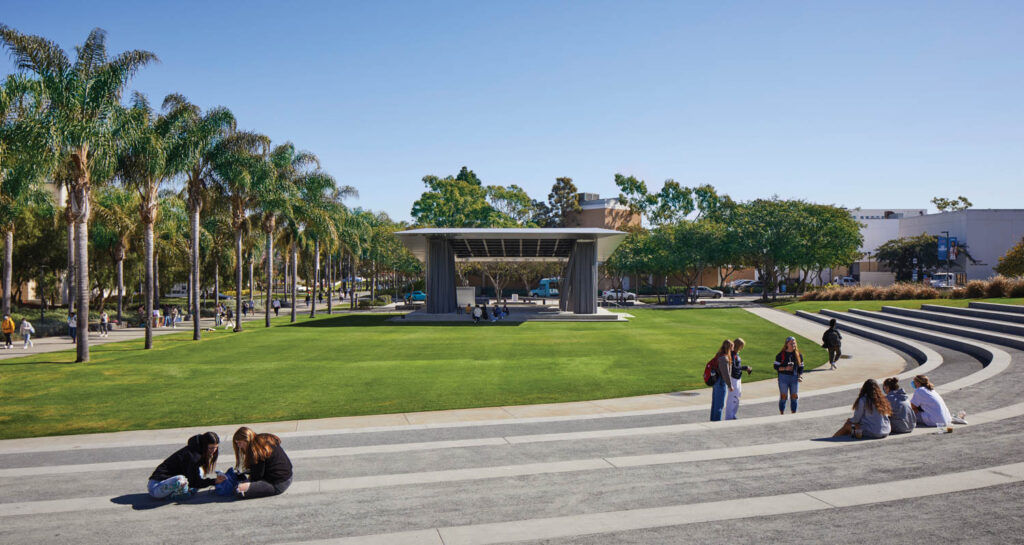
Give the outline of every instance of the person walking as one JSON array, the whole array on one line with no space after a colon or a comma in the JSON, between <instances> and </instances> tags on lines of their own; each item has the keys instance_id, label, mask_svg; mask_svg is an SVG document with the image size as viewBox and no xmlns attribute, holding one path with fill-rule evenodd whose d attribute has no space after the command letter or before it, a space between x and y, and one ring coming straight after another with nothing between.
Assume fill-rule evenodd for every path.
<instances>
[{"instance_id":1,"label":"person walking","mask_svg":"<svg viewBox=\"0 0 1024 545\"><path fill-rule=\"evenodd\" d=\"M23 350L33 346L33 341L32 343L31 337L35 332L34 328L30 322L27 319L23 318L20 328L20 332L24 341Z\"/></svg>"},{"instance_id":2,"label":"person walking","mask_svg":"<svg viewBox=\"0 0 1024 545\"><path fill-rule=\"evenodd\" d=\"M837 363L841 356L841 341L842 337L836 326L836 319L832 318L829 323L829 327L824 333L822 337L822 346L828 350L828 354L830 369L834 370L837 369Z\"/></svg>"},{"instance_id":3,"label":"person walking","mask_svg":"<svg viewBox=\"0 0 1024 545\"><path fill-rule=\"evenodd\" d=\"M745 346L745 342L742 338L738 338L733 341L733 348L731 352L731 359L730 378L732 389L726 399L725 414L725 420L731 420L736 419L742 387L742 376L743 372L752 373L752 366L743 365L739 354Z\"/></svg>"},{"instance_id":4,"label":"person walking","mask_svg":"<svg viewBox=\"0 0 1024 545\"><path fill-rule=\"evenodd\" d=\"M109 328L109 317L106 311L102 312L100 318L99 331L101 337L107 337Z\"/></svg>"},{"instance_id":5,"label":"person walking","mask_svg":"<svg viewBox=\"0 0 1024 545\"><path fill-rule=\"evenodd\" d=\"M3 334L4 340L4 349L12 349L13 347L12 335L15 333L16 325L12 318L9 314L5 314L1 325L0 323L0 330Z\"/></svg>"},{"instance_id":6,"label":"person walking","mask_svg":"<svg viewBox=\"0 0 1024 545\"><path fill-rule=\"evenodd\" d=\"M171 327L176 329L176 324L178 321L179 315L179 311L177 306L172 307L170 312L171 320Z\"/></svg>"},{"instance_id":7,"label":"person walking","mask_svg":"<svg viewBox=\"0 0 1024 545\"><path fill-rule=\"evenodd\" d=\"M275 317L279 316L279 312L281 308L281 302L280 300L275 298L272 303L272 307L274 312Z\"/></svg>"},{"instance_id":8,"label":"person walking","mask_svg":"<svg viewBox=\"0 0 1024 545\"><path fill-rule=\"evenodd\" d=\"M712 401L711 406L710 421L721 421L727 395L732 392L733 387L729 379L731 371L731 356L733 349L733 342L727 339L723 341L721 346L714 358L717 364L716 369L716 378L712 388Z\"/></svg>"},{"instance_id":9,"label":"person walking","mask_svg":"<svg viewBox=\"0 0 1024 545\"><path fill-rule=\"evenodd\" d=\"M69 335L73 344L76 344L77 340L77 320L74 312L70 312L68 316L67 325L69 331Z\"/></svg>"},{"instance_id":10,"label":"person walking","mask_svg":"<svg viewBox=\"0 0 1024 545\"><path fill-rule=\"evenodd\" d=\"M225 318L224 322L225 326L225 330L235 328L234 315L232 309L228 307L225 313Z\"/></svg>"},{"instance_id":11,"label":"person walking","mask_svg":"<svg viewBox=\"0 0 1024 545\"><path fill-rule=\"evenodd\" d=\"M804 368L804 362L795 338L791 336L786 339L783 349L778 354L773 368L778 372L778 385L780 393L779 409L781 414L785 413L786 402L789 398L791 413L796 413L798 409L798 386L802 379L802 375Z\"/></svg>"}]
</instances>

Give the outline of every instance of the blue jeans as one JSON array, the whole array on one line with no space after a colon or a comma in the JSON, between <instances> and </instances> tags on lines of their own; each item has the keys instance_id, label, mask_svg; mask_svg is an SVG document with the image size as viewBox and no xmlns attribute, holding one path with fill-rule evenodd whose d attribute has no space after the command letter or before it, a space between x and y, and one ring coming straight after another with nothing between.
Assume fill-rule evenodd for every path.
<instances>
[{"instance_id":1,"label":"blue jeans","mask_svg":"<svg viewBox=\"0 0 1024 545\"><path fill-rule=\"evenodd\" d=\"M716 381L712 388L712 400L710 418L711 421L721 421L727 393L728 389L726 382L720 376Z\"/></svg>"},{"instance_id":2,"label":"blue jeans","mask_svg":"<svg viewBox=\"0 0 1024 545\"><path fill-rule=\"evenodd\" d=\"M797 412L798 406L798 375L794 375L778 374L778 383L780 394L779 409L782 414L785 410L786 399L788 395L790 402L790 408L792 413Z\"/></svg>"}]
</instances>

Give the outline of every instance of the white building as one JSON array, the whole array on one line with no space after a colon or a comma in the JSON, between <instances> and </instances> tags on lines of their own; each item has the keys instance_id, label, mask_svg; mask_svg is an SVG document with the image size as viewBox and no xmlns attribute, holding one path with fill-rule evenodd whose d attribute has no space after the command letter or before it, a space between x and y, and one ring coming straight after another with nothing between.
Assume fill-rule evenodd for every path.
<instances>
[{"instance_id":1,"label":"white building","mask_svg":"<svg viewBox=\"0 0 1024 545\"><path fill-rule=\"evenodd\" d=\"M899 237L901 219L927 215L927 209L857 209L849 210L851 217L864 225L861 229L863 241L860 251L868 256L865 260L874 260L869 256L874 254L879 246L888 241Z\"/></svg>"},{"instance_id":2,"label":"white building","mask_svg":"<svg viewBox=\"0 0 1024 545\"><path fill-rule=\"evenodd\" d=\"M965 274L967 281L988 279L996 274L993 269L998 264L998 260L1024 237L1024 209L970 209L961 211L940 213L914 217L906 217L900 220L898 236L905 237L926 234L942 237L948 235L957 239L957 245L966 247L967 251L977 262L971 262L962 251L950 267L951 272Z\"/></svg>"}]
</instances>

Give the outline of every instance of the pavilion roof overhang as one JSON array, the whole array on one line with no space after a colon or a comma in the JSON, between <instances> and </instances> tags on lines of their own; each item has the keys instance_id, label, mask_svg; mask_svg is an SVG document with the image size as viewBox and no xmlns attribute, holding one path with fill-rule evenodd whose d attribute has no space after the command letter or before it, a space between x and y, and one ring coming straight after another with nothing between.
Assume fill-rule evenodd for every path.
<instances>
[{"instance_id":1,"label":"pavilion roof overhang","mask_svg":"<svg viewBox=\"0 0 1024 545\"><path fill-rule=\"evenodd\" d=\"M593 240L597 246L597 262L604 262L627 235L623 232L598 228L424 228L399 232L395 234L419 261L426 261L428 242L429 238L439 237L448 240L458 261L563 261L568 259L576 240Z\"/></svg>"}]
</instances>

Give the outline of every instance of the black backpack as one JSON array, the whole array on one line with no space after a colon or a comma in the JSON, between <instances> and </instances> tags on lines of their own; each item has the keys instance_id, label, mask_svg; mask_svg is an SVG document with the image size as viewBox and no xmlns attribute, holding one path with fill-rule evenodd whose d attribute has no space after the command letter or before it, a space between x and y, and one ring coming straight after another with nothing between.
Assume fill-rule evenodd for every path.
<instances>
[{"instance_id":1,"label":"black backpack","mask_svg":"<svg viewBox=\"0 0 1024 545\"><path fill-rule=\"evenodd\" d=\"M839 337L838 332L834 329L828 329L823 336L823 340L825 347L830 348L835 347L839 345Z\"/></svg>"}]
</instances>

